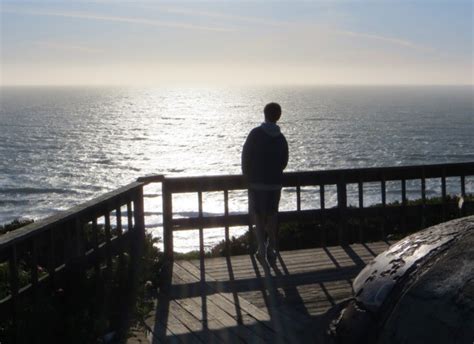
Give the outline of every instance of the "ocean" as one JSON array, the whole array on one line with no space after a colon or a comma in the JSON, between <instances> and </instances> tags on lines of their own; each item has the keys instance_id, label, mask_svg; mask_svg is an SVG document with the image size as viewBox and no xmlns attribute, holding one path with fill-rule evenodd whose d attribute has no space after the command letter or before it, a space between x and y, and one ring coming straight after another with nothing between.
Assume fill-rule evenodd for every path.
<instances>
[{"instance_id":1,"label":"ocean","mask_svg":"<svg viewBox=\"0 0 474 344\"><path fill-rule=\"evenodd\" d=\"M287 171L293 171L461 162L474 161L474 99L472 86L320 86L312 87L192 88L48 87L2 87L0 91L0 225L19 217L40 219L90 199L148 174L161 174L177 176L229 174L239 174L241 147L249 131L263 121L263 105L271 101L279 102L283 109L280 126L289 143L290 159ZM146 200L147 228L156 236L161 237L161 208L159 187L145 188ZM198 247L197 232L176 232L174 245L177 251L187 251ZM175 198L175 208L179 216L195 216L197 212L197 196ZM218 195L209 195L205 200L204 211L210 215L224 212ZM246 210L246 194L236 192L231 199L231 213ZM206 231L206 247L210 247L223 238L223 229ZM292 209L293 190L284 190L280 209ZM377 203L379 196L376 189L369 186L365 191L369 203ZM428 196L441 193L438 184L428 184ZM459 186L453 182L448 185L448 192L459 193ZM408 190L409 197L416 198L420 191L414 186ZM302 201L309 204L316 200L310 192ZM467 191L474 192L473 179L467 179ZM396 189L387 194L389 201L398 197ZM232 230L231 235L243 234L246 228ZM335 203L335 193L328 201Z\"/></svg>"}]
</instances>

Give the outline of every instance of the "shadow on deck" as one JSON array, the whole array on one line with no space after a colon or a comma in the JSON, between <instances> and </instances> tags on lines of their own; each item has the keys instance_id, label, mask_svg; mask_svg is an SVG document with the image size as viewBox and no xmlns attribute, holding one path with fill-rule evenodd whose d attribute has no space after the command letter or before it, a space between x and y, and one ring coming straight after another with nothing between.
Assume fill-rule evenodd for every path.
<instances>
[{"instance_id":1,"label":"shadow on deck","mask_svg":"<svg viewBox=\"0 0 474 344\"><path fill-rule=\"evenodd\" d=\"M312 342L316 340L315 334L321 326L323 314L332 306L345 299L352 296L352 280L365 265L389 246L389 242L377 242L372 243L282 252L275 267L265 270L251 255L226 257L192 261L175 261L167 270L168 284L162 287L158 296L155 314L148 318L146 322L153 343L168 342L185 343L198 342L293 343Z\"/></svg>"}]
</instances>

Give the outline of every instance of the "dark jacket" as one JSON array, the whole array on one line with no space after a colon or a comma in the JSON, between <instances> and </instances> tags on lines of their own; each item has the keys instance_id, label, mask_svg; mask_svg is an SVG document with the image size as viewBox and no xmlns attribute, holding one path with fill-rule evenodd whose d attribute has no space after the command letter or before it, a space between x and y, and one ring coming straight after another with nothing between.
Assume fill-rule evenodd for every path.
<instances>
[{"instance_id":1,"label":"dark jacket","mask_svg":"<svg viewBox=\"0 0 474 344\"><path fill-rule=\"evenodd\" d=\"M281 185L282 181L283 169L287 166L288 160L288 145L285 137L280 131L278 125L271 123L263 123L262 125L253 129L249 134L243 147L242 156L242 171L247 180L251 184Z\"/></svg>"}]
</instances>

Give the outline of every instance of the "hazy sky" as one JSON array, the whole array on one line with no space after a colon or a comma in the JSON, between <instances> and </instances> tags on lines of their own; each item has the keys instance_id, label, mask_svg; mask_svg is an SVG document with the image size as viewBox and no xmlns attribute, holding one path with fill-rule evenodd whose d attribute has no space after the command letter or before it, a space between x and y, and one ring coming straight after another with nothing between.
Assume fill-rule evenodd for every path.
<instances>
[{"instance_id":1,"label":"hazy sky","mask_svg":"<svg viewBox=\"0 0 474 344\"><path fill-rule=\"evenodd\" d=\"M140 85L185 84L407 84L473 84L473 0L458 0L388 1L383 0L315 1L144 1L43 1L1 0L1 84L127 84Z\"/></svg>"}]
</instances>

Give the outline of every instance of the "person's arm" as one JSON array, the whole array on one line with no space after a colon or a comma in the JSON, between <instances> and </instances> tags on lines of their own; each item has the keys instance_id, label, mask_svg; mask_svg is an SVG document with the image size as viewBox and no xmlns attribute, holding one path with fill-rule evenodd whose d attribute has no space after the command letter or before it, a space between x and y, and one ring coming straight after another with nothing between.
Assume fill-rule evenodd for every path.
<instances>
[{"instance_id":1,"label":"person's arm","mask_svg":"<svg viewBox=\"0 0 474 344\"><path fill-rule=\"evenodd\" d=\"M283 143L282 160L282 170L284 170L287 166L289 158L289 150L287 141L285 137L283 135Z\"/></svg>"},{"instance_id":2,"label":"person's arm","mask_svg":"<svg viewBox=\"0 0 474 344\"><path fill-rule=\"evenodd\" d=\"M250 168L251 160L252 133L250 133L247 137L247 138L243 146L241 160L241 166L243 175L247 176L249 172Z\"/></svg>"}]
</instances>

